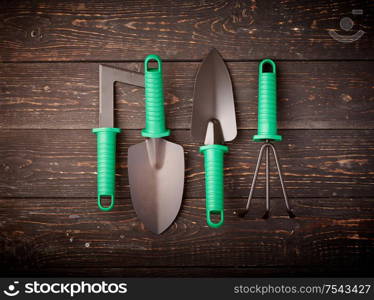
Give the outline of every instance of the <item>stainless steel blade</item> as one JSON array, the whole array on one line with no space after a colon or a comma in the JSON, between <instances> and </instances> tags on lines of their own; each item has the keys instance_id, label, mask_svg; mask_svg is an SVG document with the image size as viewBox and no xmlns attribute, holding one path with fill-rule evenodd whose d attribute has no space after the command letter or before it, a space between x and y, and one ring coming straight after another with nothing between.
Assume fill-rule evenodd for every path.
<instances>
[{"instance_id":1,"label":"stainless steel blade","mask_svg":"<svg viewBox=\"0 0 374 300\"><path fill-rule=\"evenodd\" d=\"M128 170L130 187L132 202L138 217L144 224L146 228L157 234L161 233L171 225L179 212L183 195L185 166L184 163L184 152L182 146L170 142L163 139L156 139L150 138L143 142L129 147L128 154Z\"/></svg>"},{"instance_id":2,"label":"stainless steel blade","mask_svg":"<svg viewBox=\"0 0 374 300\"><path fill-rule=\"evenodd\" d=\"M222 133L222 129L220 125L219 121L215 120L209 121L209 122L207 126L207 130L206 132L204 144L207 145L219 144L223 144L224 142L223 136Z\"/></svg>"},{"instance_id":3,"label":"stainless steel blade","mask_svg":"<svg viewBox=\"0 0 374 300\"><path fill-rule=\"evenodd\" d=\"M208 123L216 119L220 124L224 141L231 141L237 136L237 130L234 101L231 79L227 68L222 58L219 54L216 49L212 49L204 60L199 69L196 77L194 90L193 103L193 109L191 131L193 138L203 143L206 137Z\"/></svg>"},{"instance_id":4,"label":"stainless steel blade","mask_svg":"<svg viewBox=\"0 0 374 300\"><path fill-rule=\"evenodd\" d=\"M100 93L99 94L99 127L114 127L114 86L115 82L120 82L140 87L144 87L144 75L141 73L131 71L109 66L101 65L100 64L99 68Z\"/></svg>"}]
</instances>

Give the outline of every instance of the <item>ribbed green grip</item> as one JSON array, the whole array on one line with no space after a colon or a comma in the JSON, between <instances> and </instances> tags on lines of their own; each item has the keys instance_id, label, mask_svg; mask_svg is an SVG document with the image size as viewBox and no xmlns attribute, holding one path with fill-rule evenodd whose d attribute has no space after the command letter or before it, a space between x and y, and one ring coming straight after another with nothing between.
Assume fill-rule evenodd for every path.
<instances>
[{"instance_id":1,"label":"ribbed green grip","mask_svg":"<svg viewBox=\"0 0 374 300\"><path fill-rule=\"evenodd\" d=\"M120 132L120 128L96 128L91 131L96 134L97 138L97 185L98 205L100 209L104 211L108 211L112 209L114 205L115 193L115 171L116 149L116 135ZM105 207L101 204L101 197L110 197L111 201L109 206Z\"/></svg>"},{"instance_id":2,"label":"ribbed green grip","mask_svg":"<svg viewBox=\"0 0 374 300\"><path fill-rule=\"evenodd\" d=\"M144 66L145 72L145 113L146 111L145 127L142 131L142 136L146 137L155 138L159 138L171 135L170 134L170 130L166 129L165 124L164 99L163 89L162 68L162 62L159 56L155 55L148 55L145 60ZM158 66L155 68L149 68L149 61L156 61Z\"/></svg>"},{"instance_id":3,"label":"ribbed green grip","mask_svg":"<svg viewBox=\"0 0 374 300\"><path fill-rule=\"evenodd\" d=\"M257 134L253 138L254 141L272 140L278 141L282 141L282 137L277 134L277 97L276 70L276 66L274 62L270 59L264 59L259 65L259 76L258 99L258 130Z\"/></svg>"},{"instance_id":4,"label":"ribbed green grip","mask_svg":"<svg viewBox=\"0 0 374 300\"><path fill-rule=\"evenodd\" d=\"M224 176L223 178L224 170L224 153L228 152L228 147L223 145L207 145L200 147L200 153L204 153L205 180L206 192L206 213L207 223L210 227L217 228L223 224L224 220ZM220 218L219 222L215 223L211 220L212 214L219 214Z\"/></svg>"}]
</instances>

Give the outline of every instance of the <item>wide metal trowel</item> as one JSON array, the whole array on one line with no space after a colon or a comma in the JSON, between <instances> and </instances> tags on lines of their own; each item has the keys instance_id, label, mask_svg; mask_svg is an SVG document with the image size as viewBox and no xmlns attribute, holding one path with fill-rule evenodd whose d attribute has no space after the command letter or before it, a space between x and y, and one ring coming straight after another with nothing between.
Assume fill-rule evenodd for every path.
<instances>
[{"instance_id":1,"label":"wide metal trowel","mask_svg":"<svg viewBox=\"0 0 374 300\"><path fill-rule=\"evenodd\" d=\"M179 212L183 195L185 166L184 157L184 152L182 146L170 142L161 138L170 135L170 130L166 129L165 124L164 101L162 71L162 63L160 58L155 55L149 55L146 59L144 64L145 72L145 93L146 127L142 131L142 136L146 137L145 141L136 145L129 147L128 154L128 165L129 179L132 202L138 217L151 232L159 234L166 230L173 222ZM149 63L153 61L157 62L157 68L150 68Z\"/></svg>"},{"instance_id":2,"label":"wide metal trowel","mask_svg":"<svg viewBox=\"0 0 374 300\"><path fill-rule=\"evenodd\" d=\"M200 147L200 152L204 154L205 179L206 193L206 212L207 224L211 227L216 228L221 226L224 221L224 180L223 176L224 170L224 153L228 152L228 147L222 143L233 140L237 134L237 129L232 85L229 73L223 60L216 49L212 49L208 55L204 60L198 71L195 82L193 101L193 109L191 131L193 138L206 145Z\"/></svg>"}]
</instances>

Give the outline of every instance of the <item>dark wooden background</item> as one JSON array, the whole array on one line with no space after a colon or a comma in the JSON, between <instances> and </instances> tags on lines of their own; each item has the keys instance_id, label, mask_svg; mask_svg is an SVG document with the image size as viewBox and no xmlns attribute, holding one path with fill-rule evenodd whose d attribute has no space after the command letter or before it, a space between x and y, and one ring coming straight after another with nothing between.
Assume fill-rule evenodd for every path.
<instances>
[{"instance_id":1,"label":"dark wooden background","mask_svg":"<svg viewBox=\"0 0 374 300\"><path fill-rule=\"evenodd\" d=\"M367 1L209 1L152 1L148 0L120 1L0 1L0 270L2 277L7 275L164 276L373 276L374 248L374 58L372 32L372 5ZM116 86L116 124L123 129L118 145L117 204L111 212L100 212L96 203L96 159L95 136L90 130L98 125L98 67L100 63L141 71L143 58L150 53L158 54L164 59L167 121L172 134L169 140L184 145L186 160L185 194L181 211L174 224L162 235L156 236L147 231L137 219L130 200L127 172L127 148L142 140L140 132L144 122L143 90L120 84ZM198 154L198 144L193 141L189 133L194 76L200 63L211 47L216 47L227 62L233 81L239 131L236 140L232 142L225 162L226 224L218 230L208 228L205 222L203 158ZM259 145L250 140L256 129L257 105L257 64L265 57L274 58L278 63L279 129L285 140L277 144L286 183L297 218L291 220L286 216L278 181L272 172L272 219L261 219L264 209L264 183L261 178L252 210L245 219L238 219L232 212L244 205L249 189ZM328 29L336 29L339 34L351 34L360 29L367 33L355 43L340 43L329 37ZM346 15L355 21L355 27L348 33L339 29L339 20ZM363 16L352 16L351 9L363 9Z\"/></svg>"}]
</instances>

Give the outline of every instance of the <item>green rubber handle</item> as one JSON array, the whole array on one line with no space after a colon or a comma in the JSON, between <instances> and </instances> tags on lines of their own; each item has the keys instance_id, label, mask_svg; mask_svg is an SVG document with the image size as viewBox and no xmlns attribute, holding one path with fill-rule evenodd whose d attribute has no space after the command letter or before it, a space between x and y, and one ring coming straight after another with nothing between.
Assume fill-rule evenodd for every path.
<instances>
[{"instance_id":1,"label":"green rubber handle","mask_svg":"<svg viewBox=\"0 0 374 300\"><path fill-rule=\"evenodd\" d=\"M205 179L206 195L206 213L207 223L210 227L214 228L218 228L223 224L224 220L224 179L223 175L224 159L224 153L228 152L228 147L223 145L207 145L200 147L199 151L204 154ZM212 214L218 214L220 218L218 222L212 222Z\"/></svg>"},{"instance_id":2,"label":"green rubber handle","mask_svg":"<svg viewBox=\"0 0 374 300\"><path fill-rule=\"evenodd\" d=\"M97 190L98 204L99 208L103 211L109 211L113 208L114 204L115 194L115 171L116 149L116 135L120 132L120 128L96 128L91 131L96 134L97 138ZM110 205L106 207L102 206L101 201L102 197L110 197Z\"/></svg>"},{"instance_id":3,"label":"green rubber handle","mask_svg":"<svg viewBox=\"0 0 374 300\"><path fill-rule=\"evenodd\" d=\"M146 137L155 138L159 138L171 135L170 134L170 130L166 129L165 123L164 100L163 88L162 67L162 62L160 57L156 55L148 55L145 60L144 66L145 74L145 110L146 116L145 123L145 127L142 131L142 136ZM155 68L149 68L149 61L156 61L158 66Z\"/></svg>"},{"instance_id":4,"label":"green rubber handle","mask_svg":"<svg viewBox=\"0 0 374 300\"><path fill-rule=\"evenodd\" d=\"M253 138L254 141L259 141L270 140L281 141L282 137L277 134L277 95L276 70L276 66L274 62L270 59L265 59L260 62L259 67L259 76L258 99L258 129L257 134Z\"/></svg>"}]
</instances>

